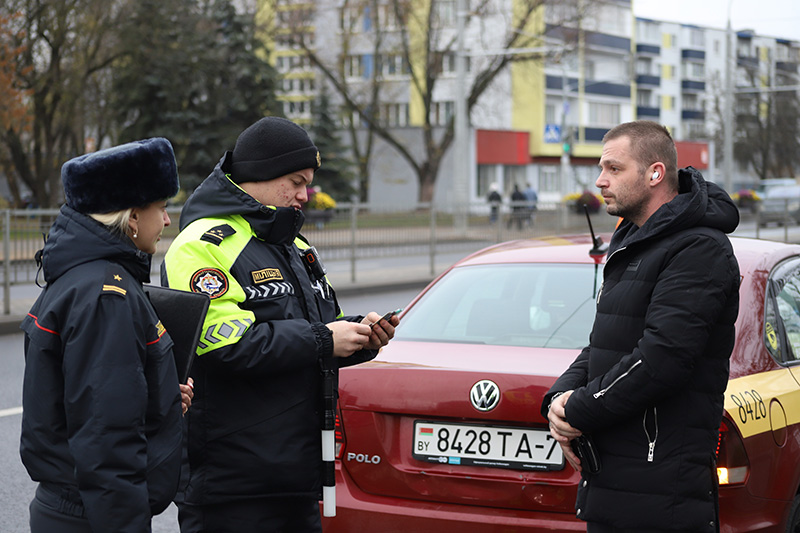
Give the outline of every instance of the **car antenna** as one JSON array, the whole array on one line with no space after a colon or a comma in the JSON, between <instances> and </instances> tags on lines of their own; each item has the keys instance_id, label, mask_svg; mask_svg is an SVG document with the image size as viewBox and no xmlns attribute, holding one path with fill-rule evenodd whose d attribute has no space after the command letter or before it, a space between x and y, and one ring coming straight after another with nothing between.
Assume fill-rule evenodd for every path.
<instances>
[{"instance_id":1,"label":"car antenna","mask_svg":"<svg viewBox=\"0 0 800 533\"><path fill-rule=\"evenodd\" d=\"M595 235L591 221L587 205L583 203L583 207L592 239L593 245L589 252L590 257L594 260L595 273L594 277L593 298L596 298L597 292L597 273L598 267L603 257L606 253L608 249L608 244L603 242L602 237Z\"/></svg>"},{"instance_id":2,"label":"car antenna","mask_svg":"<svg viewBox=\"0 0 800 533\"><path fill-rule=\"evenodd\" d=\"M603 242L601 237L595 235L591 221L587 205L583 203L583 208L585 213L590 232L592 239L593 245L588 254L594 259L596 263L605 255L608 249L608 244Z\"/></svg>"}]
</instances>

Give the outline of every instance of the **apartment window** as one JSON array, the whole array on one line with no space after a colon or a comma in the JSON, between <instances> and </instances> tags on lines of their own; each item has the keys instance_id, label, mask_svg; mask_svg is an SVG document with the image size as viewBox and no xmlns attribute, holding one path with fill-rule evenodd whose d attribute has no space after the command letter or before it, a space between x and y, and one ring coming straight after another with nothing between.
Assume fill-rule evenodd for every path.
<instances>
[{"instance_id":1,"label":"apartment window","mask_svg":"<svg viewBox=\"0 0 800 533\"><path fill-rule=\"evenodd\" d=\"M496 165L479 165L477 174L477 188L476 195L480 198L485 198L488 196L490 185L496 182Z\"/></svg>"},{"instance_id":2,"label":"apartment window","mask_svg":"<svg viewBox=\"0 0 800 533\"><path fill-rule=\"evenodd\" d=\"M389 104L382 104L380 108L380 121L384 126L391 127L405 126L408 124L409 112L408 104L402 103L391 103Z\"/></svg>"},{"instance_id":3,"label":"apartment window","mask_svg":"<svg viewBox=\"0 0 800 533\"><path fill-rule=\"evenodd\" d=\"M701 80L705 78L705 65L702 63L688 62L683 64L684 71L684 75L685 79Z\"/></svg>"},{"instance_id":4,"label":"apartment window","mask_svg":"<svg viewBox=\"0 0 800 533\"><path fill-rule=\"evenodd\" d=\"M545 107L545 122L548 124L561 124L561 117L557 115L557 109L561 109L561 106L554 103L548 102Z\"/></svg>"},{"instance_id":5,"label":"apartment window","mask_svg":"<svg viewBox=\"0 0 800 533\"><path fill-rule=\"evenodd\" d=\"M431 104L430 121L432 125L442 126L446 125L454 113L454 102L450 101L444 102L434 102Z\"/></svg>"},{"instance_id":6,"label":"apartment window","mask_svg":"<svg viewBox=\"0 0 800 533\"><path fill-rule=\"evenodd\" d=\"M702 104L700 99L697 94L686 93L682 95L682 100L683 108L687 110L697 111L701 109Z\"/></svg>"},{"instance_id":7,"label":"apartment window","mask_svg":"<svg viewBox=\"0 0 800 533\"><path fill-rule=\"evenodd\" d=\"M435 0L435 22L438 22L438 28L444 28L455 27L456 23L456 0Z\"/></svg>"},{"instance_id":8,"label":"apartment window","mask_svg":"<svg viewBox=\"0 0 800 533\"><path fill-rule=\"evenodd\" d=\"M650 75L652 71L652 59L650 58L641 57L636 59L636 73L640 75Z\"/></svg>"},{"instance_id":9,"label":"apartment window","mask_svg":"<svg viewBox=\"0 0 800 533\"><path fill-rule=\"evenodd\" d=\"M560 192L559 167L554 165L543 165L540 167L539 182L539 192Z\"/></svg>"},{"instance_id":10,"label":"apartment window","mask_svg":"<svg viewBox=\"0 0 800 533\"><path fill-rule=\"evenodd\" d=\"M637 21L637 40L645 42L653 42L657 43L660 37L659 24L645 21Z\"/></svg>"},{"instance_id":11,"label":"apartment window","mask_svg":"<svg viewBox=\"0 0 800 533\"><path fill-rule=\"evenodd\" d=\"M691 47L694 48L701 49L705 47L705 31L700 29L690 28L690 39Z\"/></svg>"},{"instance_id":12,"label":"apartment window","mask_svg":"<svg viewBox=\"0 0 800 533\"><path fill-rule=\"evenodd\" d=\"M704 139L708 137L705 128L705 124L701 121L693 121L691 122L687 122L684 126L685 138L690 140L695 139Z\"/></svg>"},{"instance_id":13,"label":"apartment window","mask_svg":"<svg viewBox=\"0 0 800 533\"><path fill-rule=\"evenodd\" d=\"M614 126L620 123L620 104L589 102L589 123L594 126Z\"/></svg>"},{"instance_id":14,"label":"apartment window","mask_svg":"<svg viewBox=\"0 0 800 533\"><path fill-rule=\"evenodd\" d=\"M652 91L639 89L637 93L637 105L641 107L652 107Z\"/></svg>"},{"instance_id":15,"label":"apartment window","mask_svg":"<svg viewBox=\"0 0 800 533\"><path fill-rule=\"evenodd\" d=\"M353 55L347 57L345 63L345 73L347 77L370 78L372 67L372 55Z\"/></svg>"}]
</instances>

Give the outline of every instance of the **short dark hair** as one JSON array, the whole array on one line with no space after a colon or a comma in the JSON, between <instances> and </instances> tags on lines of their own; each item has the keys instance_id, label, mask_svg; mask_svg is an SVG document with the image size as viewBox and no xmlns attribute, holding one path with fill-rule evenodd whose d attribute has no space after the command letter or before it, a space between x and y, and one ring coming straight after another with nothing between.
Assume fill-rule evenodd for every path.
<instances>
[{"instance_id":1,"label":"short dark hair","mask_svg":"<svg viewBox=\"0 0 800 533\"><path fill-rule=\"evenodd\" d=\"M637 161L641 174L650 165L658 161L662 162L665 166L666 179L677 189L678 185L677 166L677 153L675 143L666 127L653 121L639 120L620 124L607 132L602 139L603 143L625 136L629 137L633 157Z\"/></svg>"}]
</instances>

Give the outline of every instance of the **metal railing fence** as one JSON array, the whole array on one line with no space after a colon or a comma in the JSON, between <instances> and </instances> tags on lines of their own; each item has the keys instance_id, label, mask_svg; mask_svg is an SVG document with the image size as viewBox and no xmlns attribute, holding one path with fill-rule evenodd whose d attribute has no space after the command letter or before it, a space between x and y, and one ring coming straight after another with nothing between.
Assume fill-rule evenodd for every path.
<instances>
[{"instance_id":1,"label":"metal railing fence","mask_svg":"<svg viewBox=\"0 0 800 533\"><path fill-rule=\"evenodd\" d=\"M483 202L467 205L466 216L455 216L452 204L443 209L431 204L418 204L412 209L394 210L362 204L339 204L336 208L325 211L308 211L302 232L318 250L325 261L350 261L351 281L357 282L357 261L368 258L419 255L428 256L433 274L436 254L463 251L467 253L481 247L508 240L588 231L585 214L574 206L562 203L539 204L537 210L531 211L524 202L499 204L496 220L492 220L490 205ZM3 314L10 314L10 285L35 282L38 270L34 258L58 213L57 209L0 210L0 234L3 240L2 257ZM180 207L168 208L172 223L164 232L153 260L153 275L157 277L164 254L178 232ZM590 216L596 233L612 231L616 220L602 209Z\"/></svg>"}]
</instances>

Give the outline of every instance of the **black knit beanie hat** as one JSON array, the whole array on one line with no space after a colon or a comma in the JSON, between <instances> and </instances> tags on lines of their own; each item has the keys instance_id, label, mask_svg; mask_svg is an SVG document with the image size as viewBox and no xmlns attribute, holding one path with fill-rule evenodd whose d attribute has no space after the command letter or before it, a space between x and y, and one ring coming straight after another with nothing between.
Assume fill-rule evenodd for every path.
<instances>
[{"instance_id":1,"label":"black knit beanie hat","mask_svg":"<svg viewBox=\"0 0 800 533\"><path fill-rule=\"evenodd\" d=\"M232 153L232 161L230 172L232 181L239 183L271 180L304 169L311 168L315 171L320 167L321 162L318 149L313 143L304 128L289 120L278 117L265 117L250 126L239 135Z\"/></svg>"},{"instance_id":2,"label":"black knit beanie hat","mask_svg":"<svg viewBox=\"0 0 800 533\"><path fill-rule=\"evenodd\" d=\"M98 214L114 212L134 207L142 207L159 200L170 198L179 191L179 183L176 162L172 146L168 140L163 138L152 138L124 144L73 158L62 165L61 174L67 205L84 214Z\"/></svg>"}]
</instances>

